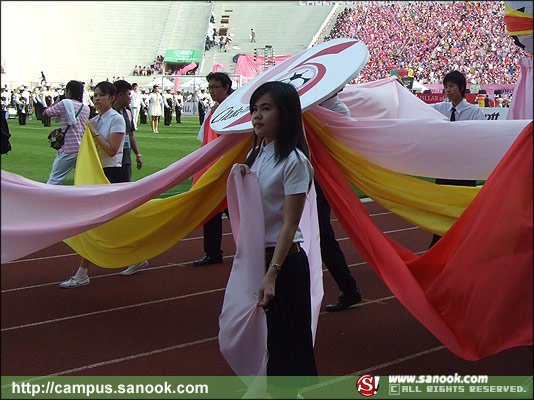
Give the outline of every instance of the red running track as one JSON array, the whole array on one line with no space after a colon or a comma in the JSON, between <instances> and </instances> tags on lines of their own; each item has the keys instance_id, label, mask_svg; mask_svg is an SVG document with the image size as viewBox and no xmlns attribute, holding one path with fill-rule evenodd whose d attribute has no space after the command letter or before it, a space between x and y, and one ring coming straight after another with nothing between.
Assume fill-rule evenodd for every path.
<instances>
[{"instance_id":1,"label":"red running track","mask_svg":"<svg viewBox=\"0 0 534 400\"><path fill-rule=\"evenodd\" d=\"M74 289L61 289L57 285L78 268L79 258L67 244L59 243L15 262L3 264L1 270L1 367L3 376L87 375L108 376L205 376L234 375L220 353L217 340L219 315L235 249L228 222L223 220L223 249L225 253L224 264L193 268L192 261L203 256L202 230L198 229L168 251L150 260L148 267L131 276L120 276L120 270L90 268L91 285ZM333 313L322 312L319 319L315 351L319 374L326 376L373 374L378 375L408 374L423 375L448 374L506 376L533 376L533 355L531 346L510 349L476 362L466 361L452 354L411 315L404 308L365 262L335 220L332 224L364 298L363 302L343 312ZM366 207L379 228L413 252L425 252L431 239L431 234L409 224L371 201ZM323 307L336 300L338 293L336 284L325 268Z\"/></svg>"}]
</instances>

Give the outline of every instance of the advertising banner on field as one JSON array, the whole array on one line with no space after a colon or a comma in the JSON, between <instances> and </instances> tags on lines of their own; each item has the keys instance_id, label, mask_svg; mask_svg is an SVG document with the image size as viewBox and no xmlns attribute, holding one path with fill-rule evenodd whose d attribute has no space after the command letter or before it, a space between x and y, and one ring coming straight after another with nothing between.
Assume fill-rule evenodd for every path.
<instances>
[{"instance_id":1,"label":"advertising banner on field","mask_svg":"<svg viewBox=\"0 0 534 400\"><path fill-rule=\"evenodd\" d=\"M184 105L182 111L182 115L185 116L198 116L198 106L196 102L184 102Z\"/></svg>"},{"instance_id":2,"label":"advertising banner on field","mask_svg":"<svg viewBox=\"0 0 534 400\"><path fill-rule=\"evenodd\" d=\"M508 114L509 108L499 107L483 107L482 110L488 120L506 120Z\"/></svg>"},{"instance_id":3,"label":"advertising banner on field","mask_svg":"<svg viewBox=\"0 0 534 400\"><path fill-rule=\"evenodd\" d=\"M505 107L481 107L485 115L488 120L506 120L508 114L509 108ZM438 103L443 101L446 99L446 95L442 93L417 93L416 96L428 104ZM475 102L477 94L467 93L466 96L466 101L472 104ZM494 104L494 95L489 95L488 100L490 104Z\"/></svg>"}]
</instances>

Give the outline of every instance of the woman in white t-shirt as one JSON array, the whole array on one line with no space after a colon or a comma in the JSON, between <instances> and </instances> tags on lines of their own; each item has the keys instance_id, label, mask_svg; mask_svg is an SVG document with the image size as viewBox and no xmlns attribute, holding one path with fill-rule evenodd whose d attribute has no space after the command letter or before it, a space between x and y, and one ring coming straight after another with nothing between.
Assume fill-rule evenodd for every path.
<instances>
[{"instance_id":1,"label":"woman in white t-shirt","mask_svg":"<svg viewBox=\"0 0 534 400\"><path fill-rule=\"evenodd\" d=\"M94 104L98 114L88 122L88 126L94 139L98 153L104 172L110 183L117 183L122 181L122 171L121 167L123 146L124 142L126 127L124 118L111 107L117 95L117 89L112 83L103 81L96 85L94 93ZM88 275L88 268L90 261L82 257L80 266L76 273L68 279L59 285L63 288L73 288L88 285L90 282Z\"/></svg>"},{"instance_id":2,"label":"woman in white t-shirt","mask_svg":"<svg viewBox=\"0 0 534 400\"><path fill-rule=\"evenodd\" d=\"M241 170L243 175L252 170L258 177L265 222L266 272L259 290L258 306L265 308L268 334L267 345L268 352L267 373L272 384L271 376L317 376L314 354L311 324L310 272L307 255L299 244L304 241L299 225L308 192L313 179L313 169L308 158L308 148L304 136L300 100L296 89L290 84L273 81L259 86L250 98L250 110L255 134L254 146ZM258 137L261 143L257 147Z\"/></svg>"}]
</instances>

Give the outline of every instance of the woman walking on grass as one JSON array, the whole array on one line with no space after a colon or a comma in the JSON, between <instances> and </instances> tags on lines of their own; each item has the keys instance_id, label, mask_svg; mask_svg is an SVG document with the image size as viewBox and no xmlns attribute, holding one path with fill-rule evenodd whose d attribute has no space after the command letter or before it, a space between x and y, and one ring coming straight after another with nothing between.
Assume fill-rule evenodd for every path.
<instances>
[{"instance_id":1,"label":"woman walking on grass","mask_svg":"<svg viewBox=\"0 0 534 400\"><path fill-rule=\"evenodd\" d=\"M160 117L163 115L163 98L159 91L159 87L156 85L153 86L153 91L150 95L149 100L148 98L149 104L149 115L151 116L152 128L153 133L158 133L158 126Z\"/></svg>"}]
</instances>

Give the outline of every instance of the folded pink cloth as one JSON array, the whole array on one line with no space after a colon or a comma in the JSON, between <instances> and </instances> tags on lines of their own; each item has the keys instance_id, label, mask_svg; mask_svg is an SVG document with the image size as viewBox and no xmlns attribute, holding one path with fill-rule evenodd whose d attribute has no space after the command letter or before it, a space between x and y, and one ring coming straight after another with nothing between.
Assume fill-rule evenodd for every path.
<instances>
[{"instance_id":1,"label":"folded pink cloth","mask_svg":"<svg viewBox=\"0 0 534 400\"><path fill-rule=\"evenodd\" d=\"M230 174L227 187L227 195L231 226L237 249L225 294L223 306L219 320L219 344L221 352L237 376L262 376L266 374L267 352L267 326L265 314L262 308L256 306L259 287L265 273L265 231L261 198L256 174L252 172L242 177L239 168L236 164ZM307 253L310 265L311 305L312 303L312 331L314 340L323 293L322 271L315 191L313 185L307 196L306 204L300 223L304 238L302 246Z\"/></svg>"}]
</instances>

